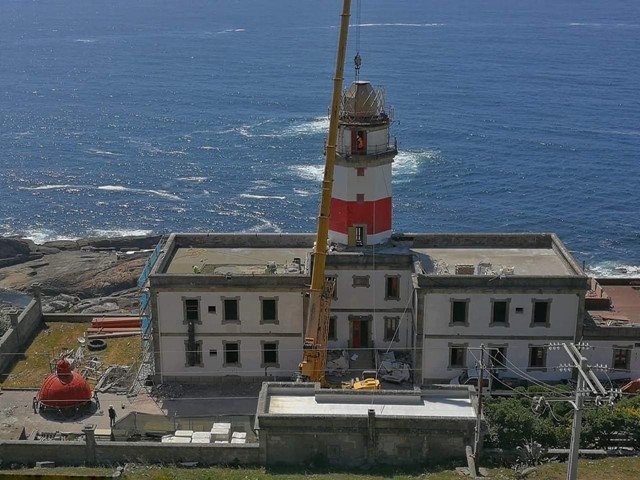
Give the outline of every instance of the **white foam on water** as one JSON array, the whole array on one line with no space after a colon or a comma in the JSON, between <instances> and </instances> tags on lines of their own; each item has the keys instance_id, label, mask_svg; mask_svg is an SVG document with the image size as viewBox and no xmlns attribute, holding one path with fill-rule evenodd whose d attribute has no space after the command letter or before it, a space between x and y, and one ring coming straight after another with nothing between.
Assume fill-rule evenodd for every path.
<instances>
[{"instance_id":1,"label":"white foam on water","mask_svg":"<svg viewBox=\"0 0 640 480\"><path fill-rule=\"evenodd\" d=\"M640 278L640 265L628 265L612 261L607 261L605 262L600 262L586 268L586 273L591 276L598 278L613 278L617 277L622 278Z\"/></svg>"},{"instance_id":2,"label":"white foam on water","mask_svg":"<svg viewBox=\"0 0 640 480\"><path fill-rule=\"evenodd\" d=\"M74 42L79 43L95 43L96 41L96 39L86 39L83 38L79 39L75 39Z\"/></svg>"},{"instance_id":3,"label":"white foam on water","mask_svg":"<svg viewBox=\"0 0 640 480\"><path fill-rule=\"evenodd\" d=\"M111 191L120 192L128 192L153 195L172 200L180 201L183 199L178 196L165 191L160 190L142 189L131 188L122 186L114 185L106 185L95 187L99 190Z\"/></svg>"},{"instance_id":4,"label":"white foam on water","mask_svg":"<svg viewBox=\"0 0 640 480\"><path fill-rule=\"evenodd\" d=\"M72 188L76 188L78 187L66 184L54 184L52 185L43 185L36 187L18 187L19 189L26 190L36 191L43 190L52 190L61 189Z\"/></svg>"},{"instance_id":5,"label":"white foam on water","mask_svg":"<svg viewBox=\"0 0 640 480\"><path fill-rule=\"evenodd\" d=\"M329 126L329 117L317 117L309 121L304 121L285 128L282 132L280 136L295 136L293 137L309 135L324 134L328 132Z\"/></svg>"},{"instance_id":6,"label":"white foam on water","mask_svg":"<svg viewBox=\"0 0 640 480\"><path fill-rule=\"evenodd\" d=\"M152 230L140 229L93 229L89 231L89 236L110 237L115 237L138 236L144 236L151 235L154 233Z\"/></svg>"},{"instance_id":7,"label":"white foam on water","mask_svg":"<svg viewBox=\"0 0 640 480\"><path fill-rule=\"evenodd\" d=\"M296 188L293 189L295 190L293 190L296 195L306 197L311 195L311 192L308 192L308 191Z\"/></svg>"},{"instance_id":8,"label":"white foam on water","mask_svg":"<svg viewBox=\"0 0 640 480\"><path fill-rule=\"evenodd\" d=\"M412 177L416 175L424 162L440 159L439 153L431 150L419 150L417 151L399 151L394 159L393 170L393 174L394 180L402 181L406 181L406 177Z\"/></svg>"},{"instance_id":9,"label":"white foam on water","mask_svg":"<svg viewBox=\"0 0 640 480\"><path fill-rule=\"evenodd\" d=\"M194 177L178 177L177 180L180 181L199 182L203 182L209 179L207 178L209 177L196 176L192 176Z\"/></svg>"},{"instance_id":10,"label":"white foam on water","mask_svg":"<svg viewBox=\"0 0 640 480\"><path fill-rule=\"evenodd\" d=\"M43 229L39 230L31 229L20 235L23 237L29 239L33 241L37 244L43 244L48 241L65 240L76 240L80 237L77 237L60 234L51 229Z\"/></svg>"},{"instance_id":11,"label":"white foam on water","mask_svg":"<svg viewBox=\"0 0 640 480\"><path fill-rule=\"evenodd\" d=\"M198 147L202 150L208 151L215 150L220 150L218 149L220 148L216 147L206 145L204 146Z\"/></svg>"},{"instance_id":12,"label":"white foam on water","mask_svg":"<svg viewBox=\"0 0 640 480\"><path fill-rule=\"evenodd\" d=\"M248 194L244 193L239 196L243 198L260 199L270 199L285 200L286 198L285 196L267 195L262 195Z\"/></svg>"},{"instance_id":13,"label":"white foam on water","mask_svg":"<svg viewBox=\"0 0 640 480\"><path fill-rule=\"evenodd\" d=\"M295 165L290 167L296 175L306 180L321 182L323 178L324 174L324 165Z\"/></svg>"},{"instance_id":14,"label":"white foam on water","mask_svg":"<svg viewBox=\"0 0 640 480\"><path fill-rule=\"evenodd\" d=\"M99 156L122 156L122 154L115 153L110 151L97 149L89 149L88 152Z\"/></svg>"}]
</instances>

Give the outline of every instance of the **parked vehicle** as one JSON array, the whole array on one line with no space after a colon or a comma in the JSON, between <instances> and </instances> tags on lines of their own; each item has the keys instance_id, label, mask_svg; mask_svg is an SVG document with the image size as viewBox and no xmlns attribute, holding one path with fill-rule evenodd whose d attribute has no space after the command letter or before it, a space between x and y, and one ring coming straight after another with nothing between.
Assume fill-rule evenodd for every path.
<instances>
[{"instance_id":1,"label":"parked vehicle","mask_svg":"<svg viewBox=\"0 0 640 480\"><path fill-rule=\"evenodd\" d=\"M524 387L528 386L528 382L524 379L518 377L505 375L502 371L497 371L495 370L490 373L486 370L483 376L483 388L489 388L490 383L489 379L492 374L493 380L491 383L492 390L509 390L518 387ZM468 369L450 381L450 385L472 385L478 387L479 370L475 369Z\"/></svg>"}]
</instances>

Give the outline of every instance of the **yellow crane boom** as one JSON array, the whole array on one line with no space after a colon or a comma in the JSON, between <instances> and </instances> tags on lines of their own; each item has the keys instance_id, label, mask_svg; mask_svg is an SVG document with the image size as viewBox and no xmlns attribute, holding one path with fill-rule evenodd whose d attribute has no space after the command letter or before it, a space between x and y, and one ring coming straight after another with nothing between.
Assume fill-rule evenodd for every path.
<instances>
[{"instance_id":1,"label":"yellow crane boom","mask_svg":"<svg viewBox=\"0 0 640 480\"><path fill-rule=\"evenodd\" d=\"M325 281L325 271L330 211L334 173L340 104L342 93L344 68L350 16L351 0L343 0L343 6L333 87L328 139L325 148L325 167L322 185L322 192L313 261L312 278L309 296L309 304L307 313L306 332L303 351L303 359L299 366L301 376L305 379L326 385L324 374L326 363L330 309L330 304L336 281L330 282Z\"/></svg>"}]
</instances>

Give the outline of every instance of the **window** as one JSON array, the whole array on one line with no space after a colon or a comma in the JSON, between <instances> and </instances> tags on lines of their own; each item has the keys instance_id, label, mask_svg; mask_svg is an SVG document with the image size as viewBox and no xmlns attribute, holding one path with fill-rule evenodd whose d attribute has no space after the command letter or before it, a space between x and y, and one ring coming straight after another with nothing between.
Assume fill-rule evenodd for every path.
<instances>
[{"instance_id":1,"label":"window","mask_svg":"<svg viewBox=\"0 0 640 480\"><path fill-rule=\"evenodd\" d=\"M516 307L515 310L516 314L523 314L524 312L524 308L522 307Z\"/></svg>"},{"instance_id":2,"label":"window","mask_svg":"<svg viewBox=\"0 0 640 480\"><path fill-rule=\"evenodd\" d=\"M449 350L449 368L465 368L466 364L466 345L450 345Z\"/></svg>"},{"instance_id":3,"label":"window","mask_svg":"<svg viewBox=\"0 0 640 480\"><path fill-rule=\"evenodd\" d=\"M630 346L628 347L614 347L613 352L613 369L618 370L630 370L631 348Z\"/></svg>"},{"instance_id":4,"label":"window","mask_svg":"<svg viewBox=\"0 0 640 480\"><path fill-rule=\"evenodd\" d=\"M356 196L356 201L359 203L363 203L365 201L365 197L363 193L357 193Z\"/></svg>"},{"instance_id":5,"label":"window","mask_svg":"<svg viewBox=\"0 0 640 480\"><path fill-rule=\"evenodd\" d=\"M329 320L328 336L328 340L337 340L336 326L337 322L337 317L335 316L331 316Z\"/></svg>"},{"instance_id":6,"label":"window","mask_svg":"<svg viewBox=\"0 0 640 480\"><path fill-rule=\"evenodd\" d=\"M240 322L239 313L239 298L223 298L223 322Z\"/></svg>"},{"instance_id":7,"label":"window","mask_svg":"<svg viewBox=\"0 0 640 480\"><path fill-rule=\"evenodd\" d=\"M393 276L386 276L385 281L385 300L400 300L400 290L399 285L400 275L395 275Z\"/></svg>"},{"instance_id":8,"label":"window","mask_svg":"<svg viewBox=\"0 0 640 480\"><path fill-rule=\"evenodd\" d=\"M468 324L468 306L469 300L455 300L451 299L451 315L450 324Z\"/></svg>"},{"instance_id":9,"label":"window","mask_svg":"<svg viewBox=\"0 0 640 480\"><path fill-rule=\"evenodd\" d=\"M188 367L198 366L200 367L204 366L202 359L202 341L197 341L191 342L187 340L185 343L186 365Z\"/></svg>"},{"instance_id":10,"label":"window","mask_svg":"<svg viewBox=\"0 0 640 480\"><path fill-rule=\"evenodd\" d=\"M546 349L541 346L529 346L529 368L535 369L540 368L546 368Z\"/></svg>"},{"instance_id":11,"label":"window","mask_svg":"<svg viewBox=\"0 0 640 480\"><path fill-rule=\"evenodd\" d=\"M357 176L365 176L365 168L363 167L358 167L357 170Z\"/></svg>"},{"instance_id":12,"label":"window","mask_svg":"<svg viewBox=\"0 0 640 480\"><path fill-rule=\"evenodd\" d=\"M262 362L261 367L263 368L271 366L274 367L279 367L278 360L278 342L266 342L262 341Z\"/></svg>"},{"instance_id":13,"label":"window","mask_svg":"<svg viewBox=\"0 0 640 480\"><path fill-rule=\"evenodd\" d=\"M210 349L209 352L210 357L217 357L217 350L213 349Z\"/></svg>"},{"instance_id":14,"label":"window","mask_svg":"<svg viewBox=\"0 0 640 480\"><path fill-rule=\"evenodd\" d=\"M355 288L356 287L366 287L368 288L370 286L369 281L369 276L360 276L354 275L353 278L353 282L352 286Z\"/></svg>"},{"instance_id":15,"label":"window","mask_svg":"<svg viewBox=\"0 0 640 480\"><path fill-rule=\"evenodd\" d=\"M183 297L183 303L184 319L183 323L196 323L200 324L200 308L199 304L200 302L200 298L187 298Z\"/></svg>"},{"instance_id":16,"label":"window","mask_svg":"<svg viewBox=\"0 0 640 480\"><path fill-rule=\"evenodd\" d=\"M337 284L337 275L327 275L326 278L327 283L332 282L333 282L333 292L332 299L336 301L338 297L337 294L338 289Z\"/></svg>"},{"instance_id":17,"label":"window","mask_svg":"<svg viewBox=\"0 0 640 480\"><path fill-rule=\"evenodd\" d=\"M216 312L216 306L208 306L208 313L215 314Z\"/></svg>"},{"instance_id":18,"label":"window","mask_svg":"<svg viewBox=\"0 0 640 480\"><path fill-rule=\"evenodd\" d=\"M491 323L494 324L504 325L508 325L509 300L492 300L492 312Z\"/></svg>"},{"instance_id":19,"label":"window","mask_svg":"<svg viewBox=\"0 0 640 480\"><path fill-rule=\"evenodd\" d=\"M355 246L364 246L365 242L365 231L363 226L356 226L355 229Z\"/></svg>"},{"instance_id":20,"label":"window","mask_svg":"<svg viewBox=\"0 0 640 480\"><path fill-rule=\"evenodd\" d=\"M507 346L495 346L490 348L489 352L490 354L490 364L492 368L497 369L507 369L506 362L506 354Z\"/></svg>"},{"instance_id":21,"label":"window","mask_svg":"<svg viewBox=\"0 0 640 480\"><path fill-rule=\"evenodd\" d=\"M398 329L399 325L400 317L388 317L384 316L384 341L394 341L399 342L399 334L396 333Z\"/></svg>"},{"instance_id":22,"label":"window","mask_svg":"<svg viewBox=\"0 0 640 480\"><path fill-rule=\"evenodd\" d=\"M533 304L532 325L538 325L549 326L550 314L550 308L551 300L533 300Z\"/></svg>"},{"instance_id":23,"label":"window","mask_svg":"<svg viewBox=\"0 0 640 480\"><path fill-rule=\"evenodd\" d=\"M260 297L261 303L261 310L262 314L261 323L278 323L277 308L277 304L278 298L264 298Z\"/></svg>"},{"instance_id":24,"label":"window","mask_svg":"<svg viewBox=\"0 0 640 480\"><path fill-rule=\"evenodd\" d=\"M233 366L237 367L241 366L240 363L240 357L239 342L223 342L224 350L224 362L223 366Z\"/></svg>"}]
</instances>

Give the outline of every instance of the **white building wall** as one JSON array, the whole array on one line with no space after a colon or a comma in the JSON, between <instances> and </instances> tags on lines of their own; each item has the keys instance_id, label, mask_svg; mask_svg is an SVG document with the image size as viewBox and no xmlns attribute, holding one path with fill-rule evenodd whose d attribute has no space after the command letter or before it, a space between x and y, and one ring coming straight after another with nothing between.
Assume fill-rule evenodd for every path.
<instances>
[{"instance_id":1,"label":"white building wall","mask_svg":"<svg viewBox=\"0 0 640 480\"><path fill-rule=\"evenodd\" d=\"M427 335L484 335L488 337L498 335L545 337L561 336L574 338L576 331L576 325L580 298L576 294L527 294L467 293L454 294L448 293L438 293L425 295L425 326L424 330ZM551 300L549 325L532 325L533 311L533 300ZM452 300L469 300L468 309L468 325L450 325ZM491 324L492 308L491 299L499 301L504 300L509 300L508 326ZM521 313L516 309L522 309Z\"/></svg>"},{"instance_id":2,"label":"white building wall","mask_svg":"<svg viewBox=\"0 0 640 480\"><path fill-rule=\"evenodd\" d=\"M466 357L466 368L475 368L479 364L481 344L488 348L507 345L506 355L510 370L506 375L510 377L520 377L525 379L529 376L537 380L554 382L570 378L571 374L566 372L561 372L551 367L561 364L566 364L569 360L563 350L547 350L546 357L546 368L540 369L533 369L528 367L530 346L543 346L548 343L543 337L533 340L517 340L507 336L488 339L458 339L454 337L449 339L433 338L426 338L424 344L423 367L423 378L433 382L447 383L462 373L463 368L454 368L449 366L449 345L464 345L473 350L467 350Z\"/></svg>"},{"instance_id":3,"label":"white building wall","mask_svg":"<svg viewBox=\"0 0 640 480\"><path fill-rule=\"evenodd\" d=\"M348 319L350 315L362 316L371 315L372 319L370 323L370 337L373 341L375 348L387 348L391 342L385 340L385 317L399 317L399 332L398 339L392 342L391 349L411 347L412 343L414 317L412 310L411 296L413 289L410 272L406 270L327 270L327 274L337 277L337 298L331 302L332 315L336 316L336 340L330 341L329 348L347 348L349 344L351 323ZM399 299L385 299L386 293L386 279L390 276L399 276ZM368 277L369 287L354 286L354 281L358 282L364 277Z\"/></svg>"},{"instance_id":4,"label":"white building wall","mask_svg":"<svg viewBox=\"0 0 640 480\"><path fill-rule=\"evenodd\" d=\"M161 349L161 368L164 376L222 376L227 375L260 376L265 374L262 365L262 342L276 342L278 346L278 367L269 367L268 371L269 375L286 375L297 370L302 351L303 299L301 292L265 292L220 291L216 292L161 292L157 294L158 314ZM186 298L200 298L200 322L195 324L195 341L202 341L202 366L186 366L185 342L187 338L187 325L184 321L183 305ZM240 342L240 366L224 366L224 352L223 341ZM277 298L277 323L262 323L261 298ZM239 322L223 322L223 298L239 298ZM209 307L215 307L215 313L209 311ZM210 350L216 350L216 355L210 355Z\"/></svg>"},{"instance_id":5,"label":"white building wall","mask_svg":"<svg viewBox=\"0 0 640 480\"><path fill-rule=\"evenodd\" d=\"M339 165L335 165L334 178L334 182L332 192L332 197L340 200L357 202L357 194L364 194L364 201L374 201L386 198L392 196L392 187L391 182L392 168L391 163L388 164L365 168L363 176L358 176L356 168Z\"/></svg>"},{"instance_id":6,"label":"white building wall","mask_svg":"<svg viewBox=\"0 0 640 480\"><path fill-rule=\"evenodd\" d=\"M424 308L425 314L424 325L423 378L429 381L441 381L452 378L460 374L462 369L449 366L451 346L479 347L483 343L486 347L495 346L507 346L507 360L533 377L543 380L556 381L569 376L551 368L569 360L556 351L546 350L545 369L529 368L530 347L544 346L551 342L574 341L580 298L574 294L528 294L464 293L457 294L445 293L426 294ZM533 300L551 300L548 325L532 325L533 313ZM461 301L468 300L468 321L466 325L451 324L452 299ZM499 301L505 300L509 301L507 324L492 324L492 299ZM476 362L471 353L467 352L467 367L474 367Z\"/></svg>"},{"instance_id":7,"label":"white building wall","mask_svg":"<svg viewBox=\"0 0 640 480\"><path fill-rule=\"evenodd\" d=\"M600 364L608 366L611 370L605 373L595 370L596 375L602 380L631 379L640 378L640 342L634 339L618 339L614 340L588 340L587 342L591 348L584 351L584 354L590 365ZM628 349L630 350L629 369L614 369L614 349Z\"/></svg>"}]
</instances>

